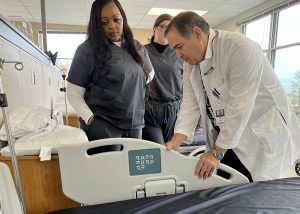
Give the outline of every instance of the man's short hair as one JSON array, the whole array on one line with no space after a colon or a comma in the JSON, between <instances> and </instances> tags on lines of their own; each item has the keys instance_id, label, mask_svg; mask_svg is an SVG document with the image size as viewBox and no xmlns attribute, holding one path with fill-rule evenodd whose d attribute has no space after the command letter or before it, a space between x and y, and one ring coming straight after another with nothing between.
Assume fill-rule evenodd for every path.
<instances>
[{"instance_id":1,"label":"man's short hair","mask_svg":"<svg viewBox=\"0 0 300 214\"><path fill-rule=\"evenodd\" d=\"M195 27L199 27L204 33L209 34L210 27L206 20L196 13L191 11L185 11L187 12L182 12L175 16L169 24L165 32L165 35L167 35L171 29L171 28L175 28L181 35L182 36L186 38L189 38L193 31L194 26Z\"/></svg>"}]
</instances>

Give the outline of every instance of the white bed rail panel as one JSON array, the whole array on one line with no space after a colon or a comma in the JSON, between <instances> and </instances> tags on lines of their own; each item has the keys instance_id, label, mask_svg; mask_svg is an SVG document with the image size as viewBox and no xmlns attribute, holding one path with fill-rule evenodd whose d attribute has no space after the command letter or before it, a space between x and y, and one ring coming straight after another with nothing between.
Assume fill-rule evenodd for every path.
<instances>
[{"instance_id":1,"label":"white bed rail panel","mask_svg":"<svg viewBox=\"0 0 300 214\"><path fill-rule=\"evenodd\" d=\"M10 171L8 166L0 161L0 206L0 213L3 214L23 214L21 206L16 190Z\"/></svg>"},{"instance_id":2,"label":"white bed rail panel","mask_svg":"<svg viewBox=\"0 0 300 214\"><path fill-rule=\"evenodd\" d=\"M220 169L232 175L228 180L215 174L206 180L199 179L193 174L199 157L185 156L175 151L167 151L164 146L151 142L139 139L119 138L113 138L89 142L87 144L63 146L59 148L59 155L62 184L64 194L75 201L85 204L97 204L144 197L156 195L167 195L168 193L177 193L228 185L232 184L247 183L248 179L243 175L235 170L223 164L218 165ZM122 151L116 151L100 153L92 155L88 154L91 149L101 146L122 144Z\"/></svg>"}]
</instances>

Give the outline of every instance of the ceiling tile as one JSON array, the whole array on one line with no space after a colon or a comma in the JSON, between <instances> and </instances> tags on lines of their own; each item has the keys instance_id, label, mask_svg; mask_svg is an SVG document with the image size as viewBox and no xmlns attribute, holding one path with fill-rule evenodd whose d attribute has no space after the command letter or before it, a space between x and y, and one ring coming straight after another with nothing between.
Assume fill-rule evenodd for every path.
<instances>
[{"instance_id":1,"label":"ceiling tile","mask_svg":"<svg viewBox=\"0 0 300 214\"><path fill-rule=\"evenodd\" d=\"M206 10L208 11L203 17L207 19L212 27L216 26L239 14L256 6L266 1L267 0L119 0L127 16L129 25L134 28L141 28L152 29L153 24L157 16L148 16L147 14L151 7L174 8L192 10ZM91 7L94 0L50 0L46 2L46 21L59 24L86 25L87 24ZM16 16L20 15L28 21L33 21L40 22L41 18L40 0L0 0L0 13L6 17Z\"/></svg>"}]
</instances>

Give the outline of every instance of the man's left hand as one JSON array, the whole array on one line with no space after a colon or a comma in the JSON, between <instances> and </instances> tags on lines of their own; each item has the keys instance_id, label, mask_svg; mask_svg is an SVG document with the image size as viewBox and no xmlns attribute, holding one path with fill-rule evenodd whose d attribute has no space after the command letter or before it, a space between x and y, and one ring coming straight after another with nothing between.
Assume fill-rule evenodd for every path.
<instances>
[{"instance_id":1,"label":"man's left hand","mask_svg":"<svg viewBox=\"0 0 300 214\"><path fill-rule=\"evenodd\" d=\"M220 161L216 159L212 151L207 151L209 152L206 152L201 155L195 170L195 176L198 176L199 180L200 179L206 180L209 177L211 176L218 166L220 162Z\"/></svg>"}]
</instances>

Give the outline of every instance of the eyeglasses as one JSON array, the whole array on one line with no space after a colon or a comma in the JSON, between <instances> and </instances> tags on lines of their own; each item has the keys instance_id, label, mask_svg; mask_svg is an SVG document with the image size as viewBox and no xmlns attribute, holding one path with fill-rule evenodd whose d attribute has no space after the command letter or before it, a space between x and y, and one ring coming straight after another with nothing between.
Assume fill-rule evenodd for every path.
<instances>
[{"instance_id":1,"label":"eyeglasses","mask_svg":"<svg viewBox=\"0 0 300 214\"><path fill-rule=\"evenodd\" d=\"M162 31L164 31L168 28L167 27L166 25L158 25Z\"/></svg>"}]
</instances>

